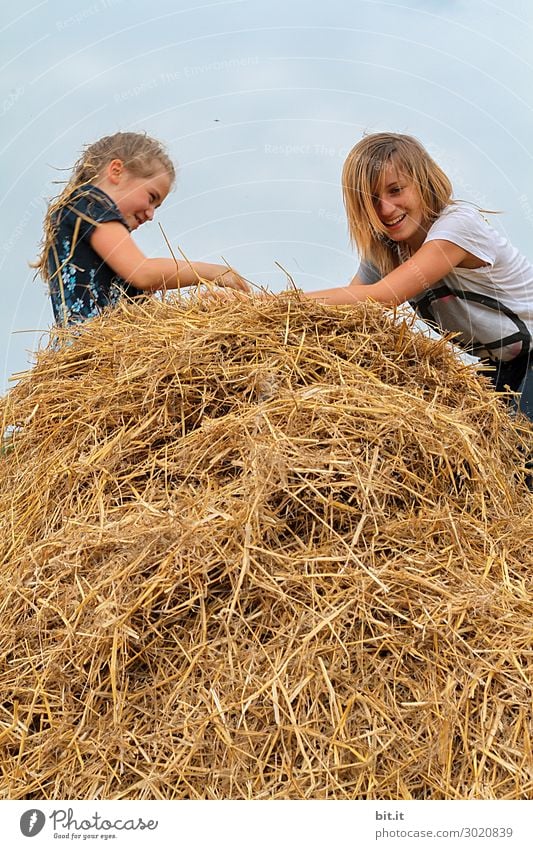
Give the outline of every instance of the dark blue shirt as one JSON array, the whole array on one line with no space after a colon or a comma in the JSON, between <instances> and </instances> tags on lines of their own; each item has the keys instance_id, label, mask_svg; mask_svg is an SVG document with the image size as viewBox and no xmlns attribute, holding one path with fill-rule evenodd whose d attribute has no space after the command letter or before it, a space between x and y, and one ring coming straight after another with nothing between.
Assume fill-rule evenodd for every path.
<instances>
[{"instance_id":1,"label":"dark blue shirt","mask_svg":"<svg viewBox=\"0 0 533 849\"><path fill-rule=\"evenodd\" d=\"M97 315L106 307L115 305L121 296L138 297L144 294L116 274L93 249L90 244L91 235L98 224L117 220L127 228L126 222L112 199L102 190L92 185L85 185L75 192L66 205L59 210L55 218L56 234L54 244L48 254L49 287L55 321L60 325L80 323Z\"/></svg>"}]
</instances>

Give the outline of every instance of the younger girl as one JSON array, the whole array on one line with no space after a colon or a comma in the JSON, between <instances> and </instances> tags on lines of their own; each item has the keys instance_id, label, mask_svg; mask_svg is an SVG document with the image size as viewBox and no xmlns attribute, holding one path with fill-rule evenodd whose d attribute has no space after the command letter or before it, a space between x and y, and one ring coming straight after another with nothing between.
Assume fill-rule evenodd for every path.
<instances>
[{"instance_id":1,"label":"younger girl","mask_svg":"<svg viewBox=\"0 0 533 849\"><path fill-rule=\"evenodd\" d=\"M306 293L310 297L331 304L347 304L368 299L394 306L408 301L425 320L445 331L457 332L457 343L492 368L487 372L497 389L517 391L525 384L521 402L522 411L533 420L533 376L531 372L531 350L533 346L533 266L503 236L490 226L478 208L462 201L452 200L452 187L448 178L418 141L410 136L387 133L367 135L350 152L343 168L343 190L350 234L361 256L360 268L348 286Z\"/></svg>"},{"instance_id":2,"label":"younger girl","mask_svg":"<svg viewBox=\"0 0 533 849\"><path fill-rule=\"evenodd\" d=\"M154 217L155 211L166 198L175 180L174 166L160 143L144 134L127 132L105 137L87 147L75 165L68 185L49 207L44 224L43 249L37 266L49 286L55 321L61 325L75 324L96 316L103 308L115 304L122 295L133 297L163 289L172 289L196 284L201 279L246 292L250 289L243 279L225 266L198 262L189 263L168 258L146 258L129 234Z\"/></svg>"}]
</instances>

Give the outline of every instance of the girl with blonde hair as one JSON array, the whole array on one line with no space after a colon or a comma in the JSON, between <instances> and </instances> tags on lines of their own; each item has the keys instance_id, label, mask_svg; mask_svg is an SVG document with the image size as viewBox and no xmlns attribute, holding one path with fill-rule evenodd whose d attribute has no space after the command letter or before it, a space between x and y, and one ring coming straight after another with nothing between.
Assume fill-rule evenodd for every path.
<instances>
[{"instance_id":1,"label":"girl with blonde hair","mask_svg":"<svg viewBox=\"0 0 533 849\"><path fill-rule=\"evenodd\" d=\"M143 133L118 132L87 146L75 165L69 183L50 205L45 218L42 251L36 266L49 287L55 321L61 325L77 324L98 315L104 308L115 305L122 296L136 297L161 290L185 287L207 280L217 285L247 292L249 287L245 280L227 266L200 262L179 261L169 258L147 258L129 235L143 224L153 219L156 210L166 198L175 180L175 169L163 146L156 140Z\"/></svg>"},{"instance_id":2,"label":"girl with blonde hair","mask_svg":"<svg viewBox=\"0 0 533 849\"><path fill-rule=\"evenodd\" d=\"M491 368L487 371L497 390L522 391L521 409L533 419L533 378L531 370L533 339L533 265L501 234L492 227L475 205L453 199L451 181L418 140L408 135L378 133L365 136L349 153L343 168L342 185L350 235L360 255L360 267L349 285L306 293L307 297L329 304L350 304L368 299L392 306L409 301L422 318L443 331L456 333L456 342Z\"/></svg>"}]
</instances>

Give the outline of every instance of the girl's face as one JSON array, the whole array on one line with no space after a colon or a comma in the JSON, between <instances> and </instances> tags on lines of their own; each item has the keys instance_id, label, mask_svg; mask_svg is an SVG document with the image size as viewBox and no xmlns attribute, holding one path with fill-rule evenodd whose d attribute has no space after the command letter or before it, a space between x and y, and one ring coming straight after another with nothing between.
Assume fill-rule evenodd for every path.
<instances>
[{"instance_id":1,"label":"girl's face","mask_svg":"<svg viewBox=\"0 0 533 849\"><path fill-rule=\"evenodd\" d=\"M123 216L130 230L135 230L142 224L153 219L155 211L165 199L170 191L171 181L167 172L161 167L148 177L137 177L126 168L122 167L118 175L111 178L112 182L111 187L106 186L106 190L112 198Z\"/></svg>"},{"instance_id":2,"label":"girl's face","mask_svg":"<svg viewBox=\"0 0 533 849\"><path fill-rule=\"evenodd\" d=\"M421 246L427 233L427 229L424 225L422 200L415 184L391 161L385 166L383 178L374 198L374 206L381 223L385 226L388 237L395 241L407 243L411 249L416 250Z\"/></svg>"}]
</instances>

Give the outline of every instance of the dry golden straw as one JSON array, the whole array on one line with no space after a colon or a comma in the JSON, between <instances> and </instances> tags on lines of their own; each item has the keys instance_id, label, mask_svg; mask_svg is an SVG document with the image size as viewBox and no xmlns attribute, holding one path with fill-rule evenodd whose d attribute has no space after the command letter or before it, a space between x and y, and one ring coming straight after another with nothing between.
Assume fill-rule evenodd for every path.
<instances>
[{"instance_id":1,"label":"dry golden straw","mask_svg":"<svg viewBox=\"0 0 533 849\"><path fill-rule=\"evenodd\" d=\"M330 309L292 296L211 304L181 301L126 303L77 332L63 331L60 347L41 352L36 365L1 402L2 423L12 434L0 459L2 574L0 606L1 673L0 756L2 798L95 799L518 799L533 798L532 708L533 630L533 500L524 483L524 460L533 449L532 428L511 418L501 399L452 353L449 342L429 340L377 306Z\"/></svg>"}]
</instances>

